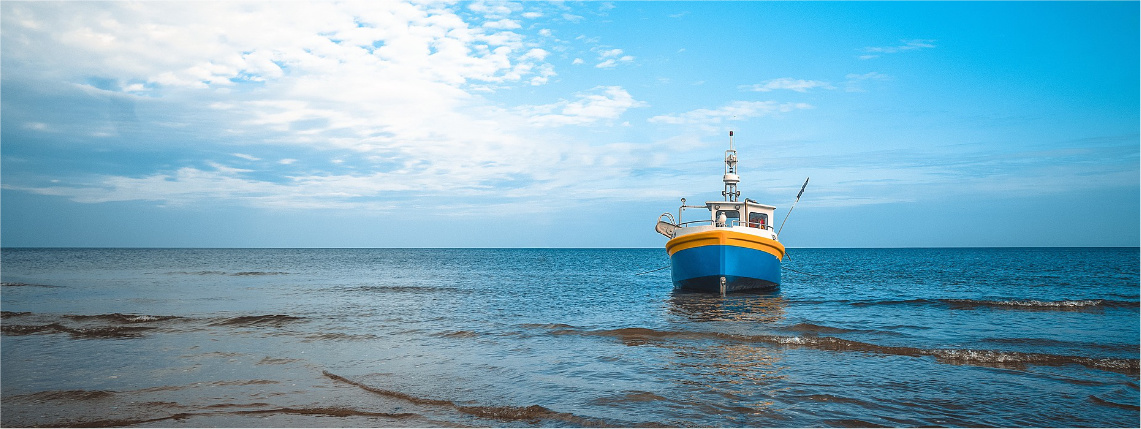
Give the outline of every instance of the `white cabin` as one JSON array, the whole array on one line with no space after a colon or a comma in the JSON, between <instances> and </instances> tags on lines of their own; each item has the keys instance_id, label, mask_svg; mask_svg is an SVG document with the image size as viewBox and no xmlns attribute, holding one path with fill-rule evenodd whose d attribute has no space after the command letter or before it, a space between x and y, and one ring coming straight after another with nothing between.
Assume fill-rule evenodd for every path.
<instances>
[{"instance_id":1,"label":"white cabin","mask_svg":"<svg viewBox=\"0 0 1141 429\"><path fill-rule=\"evenodd\" d=\"M704 203L710 212L712 224L719 227L729 227L738 226L771 230L775 207L758 203L747 199L743 202L737 201L713 201Z\"/></svg>"}]
</instances>

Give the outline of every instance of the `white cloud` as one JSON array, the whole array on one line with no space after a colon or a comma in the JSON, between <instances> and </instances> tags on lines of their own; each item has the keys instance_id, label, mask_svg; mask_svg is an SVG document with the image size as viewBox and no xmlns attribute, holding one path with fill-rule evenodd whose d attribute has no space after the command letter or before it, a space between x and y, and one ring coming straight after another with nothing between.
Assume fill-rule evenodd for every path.
<instances>
[{"instance_id":1,"label":"white cloud","mask_svg":"<svg viewBox=\"0 0 1141 429\"><path fill-rule=\"evenodd\" d=\"M602 61L594 66L597 68L612 68L621 63L628 63L633 61L635 57L628 55L623 55L624 53L622 49L618 49L594 48L593 50L598 53L598 59Z\"/></svg>"},{"instance_id":2,"label":"white cloud","mask_svg":"<svg viewBox=\"0 0 1141 429\"><path fill-rule=\"evenodd\" d=\"M624 52L620 49L603 49L598 52L600 58L615 58L621 56Z\"/></svg>"},{"instance_id":3,"label":"white cloud","mask_svg":"<svg viewBox=\"0 0 1141 429\"><path fill-rule=\"evenodd\" d=\"M259 161L262 159L251 155L240 153L232 153L233 156L251 161Z\"/></svg>"},{"instance_id":4,"label":"white cloud","mask_svg":"<svg viewBox=\"0 0 1141 429\"><path fill-rule=\"evenodd\" d=\"M508 19L503 19L496 21L490 21L486 22L482 25L484 28L505 30L521 28L521 25L516 21Z\"/></svg>"},{"instance_id":5,"label":"white cloud","mask_svg":"<svg viewBox=\"0 0 1141 429\"><path fill-rule=\"evenodd\" d=\"M545 59L549 54L549 52L543 49L537 48L533 48L535 49L530 49L527 53L520 57L519 60L534 60L541 61Z\"/></svg>"},{"instance_id":6,"label":"white cloud","mask_svg":"<svg viewBox=\"0 0 1141 429\"><path fill-rule=\"evenodd\" d=\"M229 145L251 144L302 147L320 151L351 151L356 156L333 155L346 162L335 168L370 168L355 161L382 154L389 164L416 165L436 172L424 179L445 183L461 177L467 186L484 186L510 174L529 175L534 167L520 156L536 151L529 148L530 120L511 110L495 107L476 93L502 87L544 84L557 74L547 50L511 31L515 6L504 3L476 3L463 6L492 18L489 25L465 22L445 4L421 5L394 2L356 3L292 3L287 8L275 3L111 3L3 3L5 77L50 86L62 81L90 87L86 80L97 77L113 90L90 88L94 98L124 97L113 88L130 88L134 97L146 97L151 105L173 110L171 115L185 115L192 106L209 126L193 130L205 141L225 139ZM598 120L605 117L602 100L576 105L569 103L562 115ZM532 159L558 159L566 147L546 144ZM86 135L115 135L115 130L102 123L90 123ZM232 156L254 161L257 157L239 152ZM286 166L296 162L294 155L276 165ZM197 177L188 169L184 177Z\"/></svg>"},{"instance_id":7,"label":"white cloud","mask_svg":"<svg viewBox=\"0 0 1141 429\"><path fill-rule=\"evenodd\" d=\"M595 65L596 68L612 68L616 66L617 66L617 61L613 59L608 59L604 61Z\"/></svg>"},{"instance_id":8,"label":"white cloud","mask_svg":"<svg viewBox=\"0 0 1141 429\"><path fill-rule=\"evenodd\" d=\"M797 79L789 78L786 77L769 80L759 84L750 85L739 87L743 90L762 92L767 92L780 89L796 91L797 92L806 92L811 89L815 88L830 89L836 89L830 83L822 81Z\"/></svg>"},{"instance_id":9,"label":"white cloud","mask_svg":"<svg viewBox=\"0 0 1141 429\"><path fill-rule=\"evenodd\" d=\"M877 72L870 72L862 74L849 74L845 76L849 80L885 80L890 79L890 76Z\"/></svg>"},{"instance_id":10,"label":"white cloud","mask_svg":"<svg viewBox=\"0 0 1141 429\"><path fill-rule=\"evenodd\" d=\"M138 165L132 171L151 167L161 171L128 175L107 174L94 181L71 180L41 188L7 181L5 187L89 202L142 200L181 205L203 200L274 207L388 207L383 201L469 195L537 199L558 191L574 198L598 198L608 192L582 192L583 183L595 183L597 189L619 189L638 145L600 141L580 142L567 135L576 126L628 123L621 118L629 109L646 105L618 86L600 86L543 106L505 107L483 97L502 89L545 84L558 74L550 59L550 38L531 39L506 27L519 9L509 4L301 3L285 8L273 3L85 3L73 5L4 2L3 7L5 78L48 85L66 81L104 102L111 96L143 101L164 119L145 126L177 130L180 136L189 136L182 166ZM249 153L278 153L254 172L205 161L217 156L220 143L237 164L263 159ZM85 122L86 134L115 135L105 122ZM461 6L491 18L465 21L453 9ZM608 49L598 54L622 63L634 60L620 50ZM86 81L92 77L111 82L103 90ZM163 139L150 139L147 144L172 144ZM31 118L21 123L53 123ZM12 24L17 17L31 25Z\"/></svg>"},{"instance_id":11,"label":"white cloud","mask_svg":"<svg viewBox=\"0 0 1141 429\"><path fill-rule=\"evenodd\" d=\"M455 85L471 81L506 82L522 80L510 54L524 52L521 35L503 30L518 28L518 23L505 18L473 27L448 10L395 2L334 4L330 3L291 3L289 8L270 3L161 3L134 4L103 3L63 6L28 4L9 6L40 24L41 30L25 29L23 34L6 37L5 56L54 73L75 74L75 70L115 79L119 87L144 88L146 83L169 87L210 88L230 87L241 81L264 81L282 78L288 69L294 77L360 71L388 77L419 74L430 80ZM47 54L35 48L50 46L59 50ZM477 9L499 10L506 6L472 6Z\"/></svg>"},{"instance_id":12,"label":"white cloud","mask_svg":"<svg viewBox=\"0 0 1141 429\"><path fill-rule=\"evenodd\" d=\"M476 13L483 14L486 19L499 19L508 16L522 8L521 4L500 0L480 0L469 3L468 9Z\"/></svg>"},{"instance_id":13,"label":"white cloud","mask_svg":"<svg viewBox=\"0 0 1141 429\"><path fill-rule=\"evenodd\" d=\"M536 76L530 80L531 85L536 86L546 84L549 80L549 79L558 74L554 71L554 67L549 64L544 64L540 66Z\"/></svg>"},{"instance_id":14,"label":"white cloud","mask_svg":"<svg viewBox=\"0 0 1141 429\"><path fill-rule=\"evenodd\" d=\"M698 109L676 115L660 115L652 117L647 121L654 123L702 125L709 124L716 124L729 120L743 120L748 118L770 116L777 114L812 108L808 103L781 103L774 101L735 101L716 109Z\"/></svg>"},{"instance_id":15,"label":"white cloud","mask_svg":"<svg viewBox=\"0 0 1141 429\"><path fill-rule=\"evenodd\" d=\"M912 39L910 40L901 40L901 45L888 46L866 47L861 50L866 53L857 57L863 60L877 58L884 54L893 54L901 52L912 51L937 47L934 44L935 40L931 39Z\"/></svg>"},{"instance_id":16,"label":"white cloud","mask_svg":"<svg viewBox=\"0 0 1141 429\"><path fill-rule=\"evenodd\" d=\"M860 84L865 81L878 81L891 80L890 76L877 72L870 72L862 74L849 74L846 76L845 91L850 92L863 92L865 91Z\"/></svg>"},{"instance_id":17,"label":"white cloud","mask_svg":"<svg viewBox=\"0 0 1141 429\"><path fill-rule=\"evenodd\" d=\"M522 112L529 117L531 123L542 126L578 125L594 123L600 121L617 119L628 109L638 107L645 107L645 103L634 99L625 89L615 86L608 87L597 87L590 92L576 94L576 100L572 101L564 100L553 104L525 107Z\"/></svg>"}]
</instances>

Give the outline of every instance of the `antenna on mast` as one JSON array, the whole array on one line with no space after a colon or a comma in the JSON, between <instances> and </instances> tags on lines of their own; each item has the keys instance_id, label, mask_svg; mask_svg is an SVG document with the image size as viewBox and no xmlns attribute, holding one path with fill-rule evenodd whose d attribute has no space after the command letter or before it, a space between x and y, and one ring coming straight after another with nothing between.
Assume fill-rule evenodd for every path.
<instances>
[{"instance_id":1,"label":"antenna on mast","mask_svg":"<svg viewBox=\"0 0 1141 429\"><path fill-rule=\"evenodd\" d=\"M725 152L725 173L723 177L725 188L722 194L726 201L737 201L741 193L737 189L737 185L740 180L737 171L737 161L736 152L733 148L732 138L734 134L733 131L729 131L730 143L730 149Z\"/></svg>"}]
</instances>

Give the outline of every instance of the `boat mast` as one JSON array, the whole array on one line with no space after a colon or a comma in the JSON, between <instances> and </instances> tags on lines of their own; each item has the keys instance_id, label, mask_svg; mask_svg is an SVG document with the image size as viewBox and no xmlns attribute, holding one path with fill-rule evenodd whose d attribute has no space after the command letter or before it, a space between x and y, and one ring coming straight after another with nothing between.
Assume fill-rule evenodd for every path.
<instances>
[{"instance_id":1,"label":"boat mast","mask_svg":"<svg viewBox=\"0 0 1141 429\"><path fill-rule=\"evenodd\" d=\"M736 152L733 148L732 138L734 134L733 131L729 131L730 143L730 148L725 153L725 172L723 179L725 188L722 194L726 201L737 202L741 192L737 190L737 185L740 180L737 171L737 159Z\"/></svg>"}]
</instances>

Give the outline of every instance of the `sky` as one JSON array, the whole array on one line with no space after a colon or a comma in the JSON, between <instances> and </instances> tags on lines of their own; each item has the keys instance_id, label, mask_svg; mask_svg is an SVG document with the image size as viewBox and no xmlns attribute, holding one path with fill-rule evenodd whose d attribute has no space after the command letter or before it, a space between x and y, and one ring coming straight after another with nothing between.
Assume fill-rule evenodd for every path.
<instances>
[{"instance_id":1,"label":"sky","mask_svg":"<svg viewBox=\"0 0 1141 429\"><path fill-rule=\"evenodd\" d=\"M794 247L1139 246L1141 201L1139 2L393 2L37 2L3 1L0 12L0 246L19 247L662 247L667 239L653 231L658 214L677 211L680 197L692 203L722 199L722 162L731 129L739 158L742 197L777 206L776 220L783 219L806 177L812 179L779 238ZM708 216L691 209L686 221Z\"/></svg>"}]
</instances>

